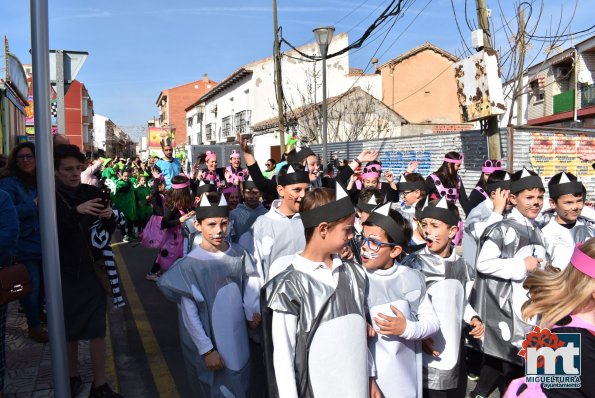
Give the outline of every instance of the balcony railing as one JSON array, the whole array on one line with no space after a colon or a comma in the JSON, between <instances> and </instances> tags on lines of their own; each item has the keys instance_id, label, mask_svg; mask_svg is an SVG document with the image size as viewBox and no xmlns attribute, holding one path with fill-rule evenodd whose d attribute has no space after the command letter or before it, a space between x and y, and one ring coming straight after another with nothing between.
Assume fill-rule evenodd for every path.
<instances>
[{"instance_id":1,"label":"balcony railing","mask_svg":"<svg viewBox=\"0 0 595 398\"><path fill-rule=\"evenodd\" d=\"M586 86L581 89L581 108L592 107L590 106L595 106L595 84L591 84L593 85Z\"/></svg>"},{"instance_id":2,"label":"balcony railing","mask_svg":"<svg viewBox=\"0 0 595 398\"><path fill-rule=\"evenodd\" d=\"M245 110L246 111L239 112L235 114L235 129L236 133L243 134L249 133L250 124L251 120L251 111Z\"/></svg>"},{"instance_id":3,"label":"balcony railing","mask_svg":"<svg viewBox=\"0 0 595 398\"><path fill-rule=\"evenodd\" d=\"M222 128L221 132L224 138L233 137L232 120L232 116L228 116L222 119Z\"/></svg>"},{"instance_id":4,"label":"balcony railing","mask_svg":"<svg viewBox=\"0 0 595 398\"><path fill-rule=\"evenodd\" d=\"M570 90L553 96L553 102L554 114L570 111L574 110L575 96L575 90Z\"/></svg>"},{"instance_id":5,"label":"balcony railing","mask_svg":"<svg viewBox=\"0 0 595 398\"><path fill-rule=\"evenodd\" d=\"M214 136L215 128L215 123L210 123L208 124L207 124L205 129L206 141L215 141L215 134Z\"/></svg>"}]
</instances>

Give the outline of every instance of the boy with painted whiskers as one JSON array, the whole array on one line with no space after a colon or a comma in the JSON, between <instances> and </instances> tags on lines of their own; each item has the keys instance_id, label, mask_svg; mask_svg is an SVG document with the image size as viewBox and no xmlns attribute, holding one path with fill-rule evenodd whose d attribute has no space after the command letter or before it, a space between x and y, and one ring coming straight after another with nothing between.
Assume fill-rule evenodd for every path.
<instances>
[{"instance_id":1,"label":"boy with painted whiskers","mask_svg":"<svg viewBox=\"0 0 595 398\"><path fill-rule=\"evenodd\" d=\"M306 247L295 255L291 264L272 279L264 286L261 294L270 397L369 397L371 360L366 343L366 310L365 306L366 280L363 269L353 263L341 259L338 254L353 236L354 211L352 202L345 191L337 183L336 198L333 191L325 188L317 188L307 193L300 205L301 219L303 223Z\"/></svg>"},{"instance_id":2,"label":"boy with painted whiskers","mask_svg":"<svg viewBox=\"0 0 595 398\"><path fill-rule=\"evenodd\" d=\"M225 238L228 226L228 209L224 197L217 203L209 203L208 195L203 195L196 212L195 228L203 234L200 245L174 264L158 281L158 286L167 298L178 303L180 337L189 381L195 397L219 397L224 396L245 397L250 396L250 352L247 327L256 328L260 323L260 315L249 312L244 304L252 292L244 288L247 278L257 276L253 259L243 248L233 243L228 243Z\"/></svg>"},{"instance_id":3,"label":"boy with painted whiskers","mask_svg":"<svg viewBox=\"0 0 595 398\"><path fill-rule=\"evenodd\" d=\"M378 388L384 397L422 397L422 375L421 341L439 330L439 321L427 293L424 276L418 271L400 264L398 259L402 257L403 251L411 237L411 229L409 224L397 211L390 209L391 203L386 203L373 210L363 225L363 233L361 237L361 254L369 285L367 303L374 328L368 341L369 349L373 353L377 374L376 378L372 383L372 388Z\"/></svg>"},{"instance_id":4,"label":"boy with painted whiskers","mask_svg":"<svg viewBox=\"0 0 595 398\"><path fill-rule=\"evenodd\" d=\"M522 287L527 274L538 268L543 268L548 260L543 233L536 224L535 220L541 212L545 190L540 177L535 173L524 168L511 176L509 200L513 206L506 218L488 227L479 240L479 251L476 263L477 277L470 300L477 311L486 322L486 332L483 344L484 352L484 360L479 381L472 396L488 397L497 386L503 394L503 388L513 379L522 376L524 371L522 359L517 354L526 335L532 328L531 322L524 322L521 307L527 298L527 291Z\"/></svg>"},{"instance_id":5,"label":"boy with painted whiskers","mask_svg":"<svg viewBox=\"0 0 595 398\"><path fill-rule=\"evenodd\" d=\"M427 247L405 258L404 264L420 270L425 277L427 291L440 322L440 330L424 342L423 362L425 367L424 382L424 397L465 397L466 379L462 346L463 321L471 327L469 334L476 339L483 337L484 327L482 321L467 301L467 295L474 277L472 270L466 262L456 254L452 242L458 231L459 216L456 206L444 198L431 202L423 210L420 216Z\"/></svg>"},{"instance_id":6,"label":"boy with painted whiskers","mask_svg":"<svg viewBox=\"0 0 595 398\"><path fill-rule=\"evenodd\" d=\"M547 252L550 257L552 265L564 270L569 263L576 243L582 243L595 235L595 222L580 216L585 205L586 189L574 174L562 172L553 176L548 184L550 199L550 207L555 213L553 218L542 229L545 239Z\"/></svg>"}]
</instances>

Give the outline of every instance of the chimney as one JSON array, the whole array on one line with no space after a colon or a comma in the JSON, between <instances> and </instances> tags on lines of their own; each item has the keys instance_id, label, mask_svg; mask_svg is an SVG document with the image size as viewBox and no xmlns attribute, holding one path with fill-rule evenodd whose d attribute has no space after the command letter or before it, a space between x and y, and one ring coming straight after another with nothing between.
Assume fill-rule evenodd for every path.
<instances>
[{"instance_id":1,"label":"chimney","mask_svg":"<svg viewBox=\"0 0 595 398\"><path fill-rule=\"evenodd\" d=\"M203 82L207 83L209 82L209 78L207 73L204 73L203 77L202 81L203 79Z\"/></svg>"},{"instance_id":2,"label":"chimney","mask_svg":"<svg viewBox=\"0 0 595 398\"><path fill-rule=\"evenodd\" d=\"M378 71L378 62L379 62L378 58L374 58L373 57L372 62L374 69L374 73L377 73Z\"/></svg>"}]
</instances>

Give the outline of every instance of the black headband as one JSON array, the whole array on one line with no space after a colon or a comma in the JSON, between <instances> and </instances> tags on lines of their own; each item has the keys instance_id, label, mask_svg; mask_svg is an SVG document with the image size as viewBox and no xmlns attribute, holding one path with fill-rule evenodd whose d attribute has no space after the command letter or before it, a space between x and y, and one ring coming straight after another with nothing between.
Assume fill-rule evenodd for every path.
<instances>
[{"instance_id":1,"label":"black headband","mask_svg":"<svg viewBox=\"0 0 595 398\"><path fill-rule=\"evenodd\" d=\"M250 180L246 180L246 181L241 182L243 191L244 190L246 189L250 189L257 188L257 187L254 181Z\"/></svg>"},{"instance_id":2,"label":"black headband","mask_svg":"<svg viewBox=\"0 0 595 398\"><path fill-rule=\"evenodd\" d=\"M278 185L284 186L302 183L310 183L309 173L302 171L296 171L282 175L277 175L277 181Z\"/></svg>"},{"instance_id":3,"label":"black headband","mask_svg":"<svg viewBox=\"0 0 595 398\"><path fill-rule=\"evenodd\" d=\"M374 208L378 205L374 204L370 204L365 202L361 200L358 200L358 202L356 206L358 209L367 213L371 213Z\"/></svg>"},{"instance_id":4,"label":"black headband","mask_svg":"<svg viewBox=\"0 0 595 398\"><path fill-rule=\"evenodd\" d=\"M353 205L350 198L347 196L337 200L326 204L311 210L301 212L300 215L304 228L309 228L318 226L321 222L333 222L354 213Z\"/></svg>"},{"instance_id":5,"label":"black headband","mask_svg":"<svg viewBox=\"0 0 595 398\"><path fill-rule=\"evenodd\" d=\"M397 185L398 189L400 192L407 191L413 191L418 190L426 192L428 191L428 189L426 185L423 181L417 181L411 182L405 181L403 182L399 182Z\"/></svg>"},{"instance_id":6,"label":"black headband","mask_svg":"<svg viewBox=\"0 0 595 398\"><path fill-rule=\"evenodd\" d=\"M509 180L504 180L495 182L486 185L486 192L489 194L495 191L499 188L503 190L510 190L511 186L511 181Z\"/></svg>"},{"instance_id":7,"label":"black headband","mask_svg":"<svg viewBox=\"0 0 595 398\"><path fill-rule=\"evenodd\" d=\"M511 193L516 194L526 189L529 190L537 188L545 190L542 181L540 177L536 175L532 175L525 177L521 178L515 181L511 181L510 187Z\"/></svg>"},{"instance_id":8,"label":"black headband","mask_svg":"<svg viewBox=\"0 0 595 398\"><path fill-rule=\"evenodd\" d=\"M450 210L435 206L430 205L423 209L421 216L421 219L428 218L436 219L444 222L450 226L457 226L459 222L459 217L454 213Z\"/></svg>"},{"instance_id":9,"label":"black headband","mask_svg":"<svg viewBox=\"0 0 595 398\"><path fill-rule=\"evenodd\" d=\"M228 206L219 206L216 204L211 204L211 206L202 206L199 204L196 209L196 219L200 220L208 218L228 218Z\"/></svg>"},{"instance_id":10,"label":"black headband","mask_svg":"<svg viewBox=\"0 0 595 398\"><path fill-rule=\"evenodd\" d=\"M308 147L304 147L298 152L296 152L295 157L296 163L302 162L304 160L308 157L313 155L316 156L314 152Z\"/></svg>"},{"instance_id":11,"label":"black headband","mask_svg":"<svg viewBox=\"0 0 595 398\"><path fill-rule=\"evenodd\" d=\"M551 198L557 198L563 195L568 194L583 194L585 187L581 182L577 181L572 181L565 183L560 183L553 185L549 188L549 193Z\"/></svg>"},{"instance_id":12,"label":"black headband","mask_svg":"<svg viewBox=\"0 0 595 398\"><path fill-rule=\"evenodd\" d=\"M197 187L196 192L197 196L198 195L209 192L216 192L217 190L217 186L214 184L213 184L207 183L209 184L204 184Z\"/></svg>"},{"instance_id":13,"label":"black headband","mask_svg":"<svg viewBox=\"0 0 595 398\"><path fill-rule=\"evenodd\" d=\"M375 225L383 229L388 236L392 239L394 243L401 246L405 244L405 239L402 232L402 228L395 222L393 218L389 216L385 216L377 212L371 212L370 216L369 216L364 225L371 224Z\"/></svg>"}]
</instances>

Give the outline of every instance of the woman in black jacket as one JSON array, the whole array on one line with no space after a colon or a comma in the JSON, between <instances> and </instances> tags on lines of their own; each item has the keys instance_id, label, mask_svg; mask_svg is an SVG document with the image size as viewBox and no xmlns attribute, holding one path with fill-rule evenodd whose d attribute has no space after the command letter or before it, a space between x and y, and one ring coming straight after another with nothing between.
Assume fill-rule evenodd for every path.
<instances>
[{"instance_id":1,"label":"woman in black jacket","mask_svg":"<svg viewBox=\"0 0 595 398\"><path fill-rule=\"evenodd\" d=\"M116 222L110 204L102 202L101 194L98 188L81 183L81 173L84 168L84 156L76 145L57 145L54 151L54 165L56 181L56 201L63 301L71 390L74 397L81 388L83 382L78 374L78 340L90 340L90 352L94 378L89 397L122 397L110 389L106 381L105 371L106 351L105 343L107 298L106 291L100 279L102 275L97 272L106 272L96 266L103 258L100 250L94 247L91 237L91 228L98 225L110 235L115 230Z\"/></svg>"}]
</instances>

